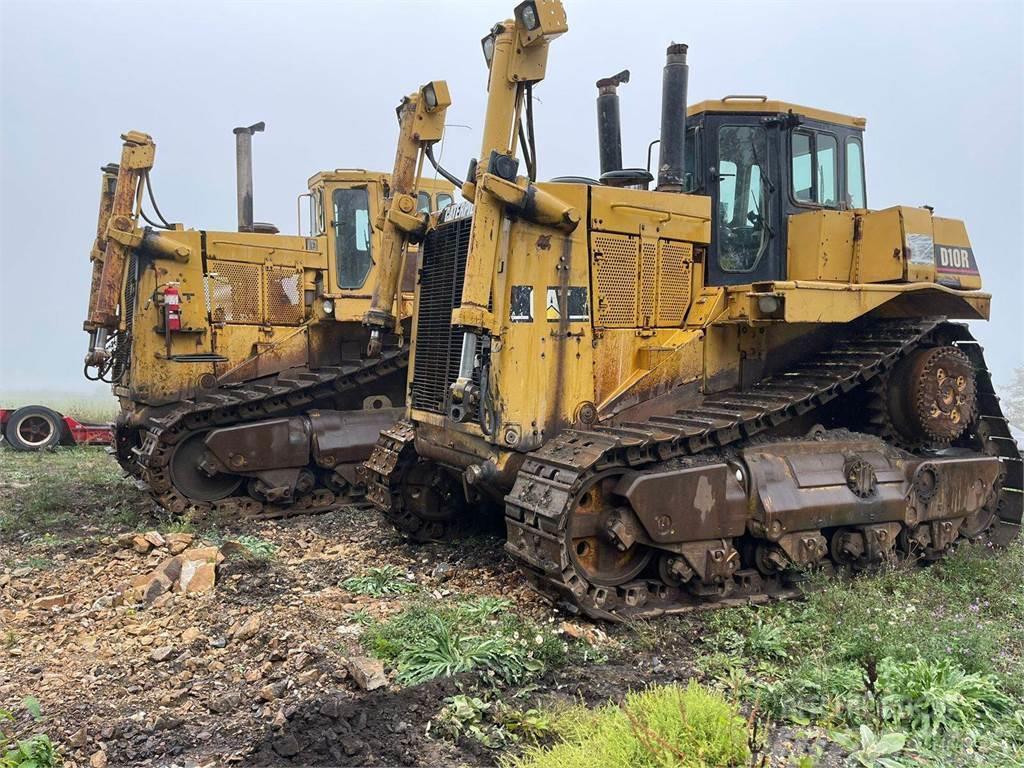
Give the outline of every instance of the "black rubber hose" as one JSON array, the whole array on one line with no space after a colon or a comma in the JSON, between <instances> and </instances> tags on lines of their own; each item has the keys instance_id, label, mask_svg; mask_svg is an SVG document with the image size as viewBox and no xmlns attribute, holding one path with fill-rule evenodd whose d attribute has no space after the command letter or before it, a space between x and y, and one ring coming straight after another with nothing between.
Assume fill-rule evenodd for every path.
<instances>
[{"instance_id":1,"label":"black rubber hose","mask_svg":"<svg viewBox=\"0 0 1024 768\"><path fill-rule=\"evenodd\" d=\"M434 157L432 144L428 144L424 151L427 158L436 171L458 189L462 187L464 182L440 166Z\"/></svg>"}]
</instances>

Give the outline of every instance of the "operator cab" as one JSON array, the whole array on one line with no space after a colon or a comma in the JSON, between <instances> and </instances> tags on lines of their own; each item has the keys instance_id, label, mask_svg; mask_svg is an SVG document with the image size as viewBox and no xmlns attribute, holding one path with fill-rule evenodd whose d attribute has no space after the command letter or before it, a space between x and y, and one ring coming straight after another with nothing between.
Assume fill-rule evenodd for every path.
<instances>
[{"instance_id":1,"label":"operator cab","mask_svg":"<svg viewBox=\"0 0 1024 768\"><path fill-rule=\"evenodd\" d=\"M730 96L718 101L704 101L688 108L686 140L686 192L711 196L713 216L711 244L707 253L707 285L729 285L787 279L787 217L809 211L862 209L867 207L863 155L864 119L767 99L762 96Z\"/></svg>"}]
</instances>

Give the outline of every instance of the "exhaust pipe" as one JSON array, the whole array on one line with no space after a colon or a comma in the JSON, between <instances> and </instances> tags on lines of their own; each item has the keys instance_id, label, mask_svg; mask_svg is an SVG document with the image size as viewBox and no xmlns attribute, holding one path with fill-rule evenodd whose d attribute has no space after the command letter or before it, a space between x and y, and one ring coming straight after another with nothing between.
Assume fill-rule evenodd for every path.
<instances>
[{"instance_id":1,"label":"exhaust pipe","mask_svg":"<svg viewBox=\"0 0 1024 768\"><path fill-rule=\"evenodd\" d=\"M254 232L252 137L255 132L262 132L265 128L265 122L259 122L247 127L236 127L233 131L236 137L236 164L238 224L238 232Z\"/></svg>"},{"instance_id":2,"label":"exhaust pipe","mask_svg":"<svg viewBox=\"0 0 1024 768\"><path fill-rule=\"evenodd\" d=\"M617 89L619 85L629 82L630 73L627 69L617 74L597 81L598 94L597 101L600 171L602 175L608 172L622 170L621 131L619 100Z\"/></svg>"},{"instance_id":3,"label":"exhaust pipe","mask_svg":"<svg viewBox=\"0 0 1024 768\"><path fill-rule=\"evenodd\" d=\"M656 190L680 192L684 190L684 169L687 98L688 68L686 61L688 45L684 44L673 44L668 47L665 67L663 73L663 84L659 164Z\"/></svg>"}]
</instances>

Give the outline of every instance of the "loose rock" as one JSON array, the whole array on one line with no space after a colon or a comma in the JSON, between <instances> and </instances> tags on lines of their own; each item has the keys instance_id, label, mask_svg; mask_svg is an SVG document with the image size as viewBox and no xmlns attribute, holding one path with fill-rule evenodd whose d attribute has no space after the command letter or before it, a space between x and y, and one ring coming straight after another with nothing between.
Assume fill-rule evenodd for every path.
<instances>
[{"instance_id":1,"label":"loose rock","mask_svg":"<svg viewBox=\"0 0 1024 768\"><path fill-rule=\"evenodd\" d=\"M348 662L348 668L355 682L363 689L369 691L385 686L387 682L387 678L384 672L383 663L379 660L368 657L351 657Z\"/></svg>"}]
</instances>

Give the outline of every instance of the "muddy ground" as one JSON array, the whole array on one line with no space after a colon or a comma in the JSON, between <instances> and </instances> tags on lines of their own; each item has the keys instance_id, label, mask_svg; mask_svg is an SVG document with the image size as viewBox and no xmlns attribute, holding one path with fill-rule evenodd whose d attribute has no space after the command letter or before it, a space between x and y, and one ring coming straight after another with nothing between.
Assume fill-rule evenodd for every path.
<instances>
[{"instance_id":1,"label":"muddy ground","mask_svg":"<svg viewBox=\"0 0 1024 768\"><path fill-rule=\"evenodd\" d=\"M274 522L197 520L185 527L160 516L143 493L114 476L108 457L97 451L27 456L0 449L0 699L0 707L14 710L25 695L38 698L44 718L38 725L58 743L68 766L344 765L474 766L495 764L502 753L465 738L456 743L427 730L447 698L459 692L479 693L485 683L471 674L403 689L394 682L373 691L363 690L350 673L350 659L367 655L359 640L364 622L393 615L415 600L443 602L477 594L510 598L516 613L559 630L574 647L573 663L494 694L525 707L575 700L597 705L654 682L686 681L693 675L693 647L701 632L701 617L667 620L655 626L598 626L556 613L527 588L503 552L500 536L480 534L458 545L410 546L370 510L356 508ZM229 557L218 566L215 588L201 594L170 594L147 608L121 594L130 580L153 571L168 555L166 546L143 553L132 546L133 534L151 530L192 532L195 547L245 536L268 543L269 558ZM416 594L376 597L354 595L340 585L344 579L385 563L400 567L419 588ZM775 757L763 765L788 765L801 752L821 750L818 736L777 729L771 736Z\"/></svg>"}]
</instances>

